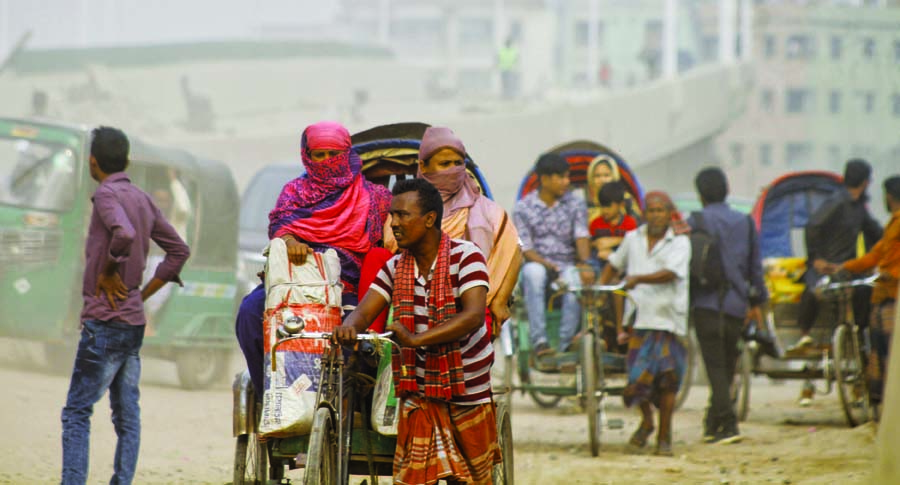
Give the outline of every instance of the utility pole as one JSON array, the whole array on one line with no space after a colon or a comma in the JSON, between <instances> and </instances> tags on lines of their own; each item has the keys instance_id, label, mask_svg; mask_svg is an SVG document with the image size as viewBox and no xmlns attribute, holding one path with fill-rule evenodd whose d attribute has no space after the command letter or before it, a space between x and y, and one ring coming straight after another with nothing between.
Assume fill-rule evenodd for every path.
<instances>
[{"instance_id":1,"label":"utility pole","mask_svg":"<svg viewBox=\"0 0 900 485\"><path fill-rule=\"evenodd\" d=\"M754 8L752 0L741 0L740 9L740 29L741 46L740 51L742 60L747 61L751 60L753 56L753 48L755 40L753 27L754 19Z\"/></svg>"},{"instance_id":2,"label":"utility pole","mask_svg":"<svg viewBox=\"0 0 900 485\"><path fill-rule=\"evenodd\" d=\"M9 7L8 0L0 0L0 65L4 59L5 59L10 48L9 45L10 32L9 21Z\"/></svg>"},{"instance_id":3,"label":"utility pole","mask_svg":"<svg viewBox=\"0 0 900 485\"><path fill-rule=\"evenodd\" d=\"M664 8L662 40L662 74L664 79L672 79L676 77L678 73L677 57L678 53L678 33L677 29L678 25L678 0L665 0Z\"/></svg>"},{"instance_id":4,"label":"utility pole","mask_svg":"<svg viewBox=\"0 0 900 485\"><path fill-rule=\"evenodd\" d=\"M736 9L735 0L719 0L719 27L718 31L719 43L719 62L725 64L732 64L735 60L735 19Z\"/></svg>"}]
</instances>

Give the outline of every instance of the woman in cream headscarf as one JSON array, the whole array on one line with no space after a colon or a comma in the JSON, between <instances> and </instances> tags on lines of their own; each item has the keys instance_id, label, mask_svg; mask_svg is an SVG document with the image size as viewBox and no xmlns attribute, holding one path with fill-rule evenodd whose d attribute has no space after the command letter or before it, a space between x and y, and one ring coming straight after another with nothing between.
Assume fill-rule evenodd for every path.
<instances>
[{"instance_id":1,"label":"woman in cream headscarf","mask_svg":"<svg viewBox=\"0 0 900 485\"><path fill-rule=\"evenodd\" d=\"M621 174L617 163L609 154L601 154L594 158L590 164L587 173L587 187L586 200L588 204L588 225L599 215L599 202L597 198L599 190L605 183L616 181L621 181ZM626 213L634 218L638 221L642 220L642 215L639 207L635 202L630 193L626 190L625 201Z\"/></svg>"},{"instance_id":2,"label":"woman in cream headscarf","mask_svg":"<svg viewBox=\"0 0 900 485\"><path fill-rule=\"evenodd\" d=\"M510 315L508 301L515 285L522 262L517 233L512 221L502 207L482 194L476 182L468 173L465 165L466 149L462 142L448 127L430 127L424 132L419 151L419 164L417 176L431 182L441 193L445 205L441 228L452 238L469 240L479 247L487 259L490 287L487 297L488 308L493 335L497 335L502 324ZM392 250L397 246L389 230L385 232L385 247Z\"/></svg>"}]
</instances>

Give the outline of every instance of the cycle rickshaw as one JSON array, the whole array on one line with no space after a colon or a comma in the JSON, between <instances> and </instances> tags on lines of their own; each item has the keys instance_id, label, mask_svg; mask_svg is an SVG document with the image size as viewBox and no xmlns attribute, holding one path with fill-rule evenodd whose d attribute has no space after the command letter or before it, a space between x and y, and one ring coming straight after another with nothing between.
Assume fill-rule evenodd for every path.
<instances>
[{"instance_id":1,"label":"cycle rickshaw","mask_svg":"<svg viewBox=\"0 0 900 485\"><path fill-rule=\"evenodd\" d=\"M376 355L376 349L389 338L389 334L361 335L359 339L373 341L374 345L361 345L360 350L346 356L338 346L326 346L322 357L312 425L308 434L258 440L258 404L247 372L237 374L233 386L233 434L236 439L234 470L234 484L290 483L285 476L286 469L304 468L303 484L346 484L351 475L367 475L371 484L378 483L378 477L392 475L396 437L372 429L366 397L374 385L374 378L359 369L362 362ZM427 125L420 123L403 123L381 126L353 135L352 142L363 163L363 174L368 180L391 187L398 179L415 177L419 143ZM503 463L494 466L493 472L494 484L513 484L512 434L510 416L505 400L497 399L496 413L498 439L503 455ZM330 332L303 332L303 323L285 318L274 348L292 340L303 339L328 340ZM489 198L490 193L484 178L472 160L466 159L468 170Z\"/></svg>"},{"instance_id":2,"label":"cycle rickshaw","mask_svg":"<svg viewBox=\"0 0 900 485\"><path fill-rule=\"evenodd\" d=\"M739 361L732 393L739 419L745 420L749 413L750 375L763 375L776 379L825 380L825 389L815 389L819 394L828 394L836 386L847 423L852 427L865 422L871 417L865 381L864 348L861 333L852 315L850 299L854 287L870 285L875 281L871 278L858 278L853 280L837 281L825 278L815 287L821 309L811 335L818 344L808 348L788 351L778 358L762 354L755 342L747 345ZM843 185L839 174L821 171L807 171L789 174L777 179L763 191L754 208L752 215L759 231L765 278L770 299L766 314L768 327L778 341L796 341L800 335L797 319L800 297L805 288L802 278L806 268L804 228L810 216L828 196Z\"/></svg>"},{"instance_id":3,"label":"cycle rickshaw","mask_svg":"<svg viewBox=\"0 0 900 485\"><path fill-rule=\"evenodd\" d=\"M558 349L560 312L554 308L555 300L567 291L575 292L582 299L582 315L580 341L575 352L557 353L555 368L536 368L532 354L528 317L523 304L515 305L512 325L504 325L501 336L506 362L504 379L508 388L528 393L536 404L544 408L553 408L565 397L574 397L580 400L588 417L588 430L591 453L594 457L599 453L600 437L604 421L603 401L606 396L620 395L624 389L625 358L624 351L616 342L614 316L606 302L611 294L618 293L624 295L620 288L611 286L591 286L583 288L560 288L551 292L546 313L547 332L551 347ZM635 209L640 209L643 199L643 191L634 173L621 156L603 145L589 141L574 141L556 147L549 151L562 155L569 162L571 184L576 193L587 197L588 170L593 159L599 155L604 155L617 164L620 180L625 186ZM694 364L692 345L688 339L688 370L678 398L679 407L687 396ZM538 176L531 170L523 180L518 196L520 198L537 189ZM575 374L574 385L568 380L563 376ZM609 426L618 426L618 421L610 421ZM514 384L514 373L519 381Z\"/></svg>"}]
</instances>

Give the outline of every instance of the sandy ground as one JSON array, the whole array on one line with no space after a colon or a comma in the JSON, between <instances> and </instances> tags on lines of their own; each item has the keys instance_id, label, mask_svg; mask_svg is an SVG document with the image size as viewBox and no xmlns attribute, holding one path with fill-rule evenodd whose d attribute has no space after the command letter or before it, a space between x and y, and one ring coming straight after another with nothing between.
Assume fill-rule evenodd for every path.
<instances>
[{"instance_id":1,"label":"sandy ground","mask_svg":"<svg viewBox=\"0 0 900 485\"><path fill-rule=\"evenodd\" d=\"M625 444L637 421L636 413L623 409L617 397L608 400L609 417L624 419L624 429L605 430L601 455L591 458L587 444L587 419L572 402L563 402L554 410L541 410L526 396L517 395L512 402L516 484L757 484L841 484L866 483L873 462L875 430L871 425L850 429L845 426L836 394L818 397L811 408L798 408L794 403L800 383L796 380L773 384L763 377L753 381L750 418L741 428L747 439L735 445L709 445L700 443L702 410L708 395L704 386L694 387L686 406L675 415L675 458L627 454ZM139 467L135 484L223 484L231 481L234 440L231 435L231 393L228 381L208 391L186 391L178 388L173 364L145 358L142 386L143 433ZM24 484L58 482L60 471L60 414L69 381L64 372L48 373L43 365L39 346L0 339L0 381L5 389L0 404L0 425L4 438L0 447L0 483ZM115 436L109 417L107 398L96 406L92 432L90 483L107 483L111 475ZM236 354L232 365L237 372L241 363ZM300 473L288 473L299 484Z\"/></svg>"}]
</instances>

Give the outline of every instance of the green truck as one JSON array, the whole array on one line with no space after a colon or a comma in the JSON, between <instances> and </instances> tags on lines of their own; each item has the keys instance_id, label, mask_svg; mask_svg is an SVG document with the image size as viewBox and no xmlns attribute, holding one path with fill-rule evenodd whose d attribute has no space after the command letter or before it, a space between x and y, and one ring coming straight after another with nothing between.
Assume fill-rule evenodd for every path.
<instances>
[{"instance_id":1,"label":"green truck","mask_svg":"<svg viewBox=\"0 0 900 485\"><path fill-rule=\"evenodd\" d=\"M33 120L0 118L0 336L42 342L50 369L64 371L71 368L78 337L85 240L92 207L90 199L97 186L88 173L91 127ZM239 299L236 276L239 197L230 170L221 163L200 159L182 150L152 146L133 138L128 173L133 182L151 195L191 248L192 255L181 275L184 286L167 285L168 290L147 301L148 325L143 355L175 362L181 386L188 388L205 388L226 374L234 344L233 327L235 310ZM148 268L161 258L152 244Z\"/></svg>"}]
</instances>

